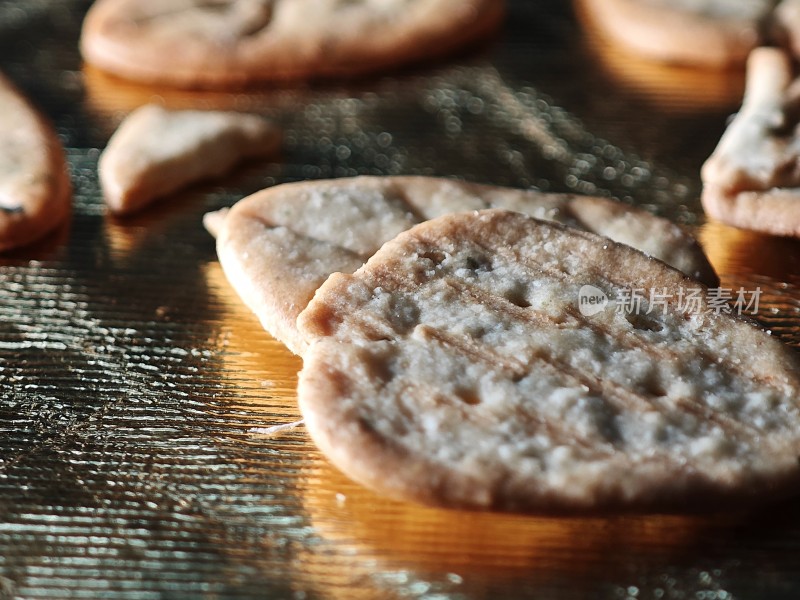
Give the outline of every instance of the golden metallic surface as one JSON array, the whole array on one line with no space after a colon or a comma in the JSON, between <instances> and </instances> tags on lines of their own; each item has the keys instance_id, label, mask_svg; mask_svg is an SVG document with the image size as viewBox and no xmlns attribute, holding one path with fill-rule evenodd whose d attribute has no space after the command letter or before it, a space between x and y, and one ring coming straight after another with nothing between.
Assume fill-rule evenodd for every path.
<instances>
[{"instance_id":1,"label":"golden metallic surface","mask_svg":"<svg viewBox=\"0 0 800 600\"><path fill-rule=\"evenodd\" d=\"M117 79L81 64L76 45L89 0L0 0L0 60L4 70L54 123L66 146L75 188L75 211L70 225L38 245L0 256L0 598L180 599L187 598L385 599L650 598L710 599L796 597L800 588L800 516L793 501L746 514L563 519L441 511L387 500L357 486L332 468L309 441L296 406L295 384L301 361L268 336L227 285L201 217L266 186L303 179L371 174L430 174L547 190L604 194L639 204L696 230L727 288L762 289L759 319L794 347L800 346L800 242L755 234L704 220L699 201L699 167L716 144L741 91L741 73L700 72L652 65L607 44L569 3L558 0L512 0L504 31L488 44L453 59L368 79L216 93L149 88ZM251 163L225 178L199 183L126 220L105 214L96 174L98 154L122 117L150 100L176 108L223 108L258 112L281 121L287 134L280 161Z\"/></svg>"}]
</instances>

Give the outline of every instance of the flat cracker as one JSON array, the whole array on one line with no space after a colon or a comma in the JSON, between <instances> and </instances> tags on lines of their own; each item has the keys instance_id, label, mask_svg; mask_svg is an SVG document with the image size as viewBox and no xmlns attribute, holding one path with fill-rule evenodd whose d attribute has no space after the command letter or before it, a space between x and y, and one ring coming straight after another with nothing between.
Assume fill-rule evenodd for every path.
<instances>
[{"instance_id":1,"label":"flat cracker","mask_svg":"<svg viewBox=\"0 0 800 600\"><path fill-rule=\"evenodd\" d=\"M607 35L637 54L663 62L712 67L724 67L744 63L750 51L764 39L762 31L771 16L776 0L581 0L582 8Z\"/></svg>"},{"instance_id":2,"label":"flat cracker","mask_svg":"<svg viewBox=\"0 0 800 600\"><path fill-rule=\"evenodd\" d=\"M370 0L355 2L347 0L147 0L98 0L86 15L81 41L82 54L88 62L123 77L147 82L192 87L229 87L257 81L356 75L442 55L485 36L497 28L504 14L504 0Z\"/></svg>"},{"instance_id":3,"label":"flat cracker","mask_svg":"<svg viewBox=\"0 0 800 600\"><path fill-rule=\"evenodd\" d=\"M704 294L694 308L679 306L680 298L703 285L633 249L597 236L500 209L446 216L418 225L386 244L357 273L331 275L298 319L299 330L310 342L299 378L298 398L308 431L319 448L349 477L385 495L436 506L545 513L585 513L631 511L725 510L794 493L800 481L800 382L797 356L754 324L711 309ZM579 297L587 284L615 299L631 289L657 290L667 299L631 312L609 308L587 317L579 308Z\"/></svg>"},{"instance_id":4,"label":"flat cracker","mask_svg":"<svg viewBox=\"0 0 800 600\"><path fill-rule=\"evenodd\" d=\"M282 133L277 126L258 116L232 112L183 110L173 111L151 104L140 107L126 118L111 138L99 161L99 174L105 200L110 210L118 214L129 214L195 181L222 175L243 159L259 156L268 156L278 152Z\"/></svg>"},{"instance_id":5,"label":"flat cracker","mask_svg":"<svg viewBox=\"0 0 800 600\"><path fill-rule=\"evenodd\" d=\"M30 244L53 230L69 217L71 203L71 187L62 145L52 128L9 81L0 73L0 173L0 251Z\"/></svg>"},{"instance_id":6,"label":"flat cracker","mask_svg":"<svg viewBox=\"0 0 800 600\"><path fill-rule=\"evenodd\" d=\"M746 91L742 107L723 135L717 147L702 168L703 191L702 201L706 214L731 225L779 235L800 236L800 128L800 79L794 79L791 57L781 49L764 47L754 50L748 62Z\"/></svg>"},{"instance_id":7,"label":"flat cracker","mask_svg":"<svg viewBox=\"0 0 800 600\"><path fill-rule=\"evenodd\" d=\"M297 331L296 319L331 272L354 272L385 242L419 222L445 214L493 207L514 210L588 230L634 246L712 285L719 281L697 242L683 230L666 220L621 203L602 198L555 194L481 185L429 177L360 177L286 184L261 191L237 203L222 220L221 215L206 216L209 228L218 230L217 249L220 262L231 284L243 300L259 318L266 330L297 354L302 354L306 344Z\"/></svg>"}]
</instances>

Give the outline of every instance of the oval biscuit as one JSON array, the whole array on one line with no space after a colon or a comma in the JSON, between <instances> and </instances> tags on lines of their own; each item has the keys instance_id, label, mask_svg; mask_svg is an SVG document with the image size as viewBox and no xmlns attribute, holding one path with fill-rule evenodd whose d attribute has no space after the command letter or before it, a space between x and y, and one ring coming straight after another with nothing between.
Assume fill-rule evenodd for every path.
<instances>
[{"instance_id":1,"label":"oval biscuit","mask_svg":"<svg viewBox=\"0 0 800 600\"><path fill-rule=\"evenodd\" d=\"M299 379L298 400L311 437L332 462L354 480L392 497L449 507L549 513L726 509L795 492L800 476L800 385L797 356L752 323L712 310L702 285L633 249L587 233L500 209L441 217L414 227L387 244L353 275L333 274L298 319L299 330L310 342ZM656 290L665 301L643 301L637 311L613 308L613 301L599 311L581 309L580 299L588 288L599 299L623 299L625 290ZM680 306L694 289L701 292L696 306Z\"/></svg>"}]
</instances>

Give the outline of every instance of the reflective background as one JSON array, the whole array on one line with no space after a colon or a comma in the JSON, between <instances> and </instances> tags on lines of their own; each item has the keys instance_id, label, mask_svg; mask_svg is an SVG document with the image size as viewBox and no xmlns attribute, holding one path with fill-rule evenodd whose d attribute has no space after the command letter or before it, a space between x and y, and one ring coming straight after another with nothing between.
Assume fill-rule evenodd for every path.
<instances>
[{"instance_id":1,"label":"reflective background","mask_svg":"<svg viewBox=\"0 0 800 600\"><path fill-rule=\"evenodd\" d=\"M83 67L76 48L87 0L0 0L0 65L54 123L67 149L75 190L74 216L68 226L38 245L0 257L0 598L424 598L430 600L496 598L795 598L800 588L800 512L792 501L757 513L703 517L649 516L603 519L553 519L440 511L384 500L344 479L314 449L302 427L268 429L298 420L294 389L301 362L268 336L230 290L216 260L213 242L200 225L202 215L269 185L300 179L366 174L422 174L456 176L482 182L613 195L695 228L727 287L762 288L761 318L788 343L800 347L800 244L705 222L699 204L699 166L711 152L742 92L742 73L656 67L605 43L577 8L562 0L512 0L506 27L493 41L447 61L344 84L297 85L229 94L146 88ZM286 127L285 153L274 163L250 163L230 176L195 186L125 221L105 216L97 182L96 161L110 134L129 111L150 100L170 106L250 110L274 117Z\"/></svg>"}]
</instances>

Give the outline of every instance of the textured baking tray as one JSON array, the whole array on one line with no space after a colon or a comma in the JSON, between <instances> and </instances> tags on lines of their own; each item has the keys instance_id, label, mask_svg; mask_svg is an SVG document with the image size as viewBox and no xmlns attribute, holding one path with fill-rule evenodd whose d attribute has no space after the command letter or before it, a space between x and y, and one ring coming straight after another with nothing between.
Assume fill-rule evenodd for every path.
<instances>
[{"instance_id":1,"label":"textured baking tray","mask_svg":"<svg viewBox=\"0 0 800 600\"><path fill-rule=\"evenodd\" d=\"M0 257L0 598L343 598L508 599L524 598L795 598L800 590L800 511L792 501L762 512L704 517L646 516L607 519L550 519L440 511L387 501L348 482L318 454L302 427L268 429L298 420L294 389L300 361L268 336L230 290L216 261L213 242L201 227L201 216L266 186L292 180L360 174L432 174L500 184L609 195L646 207L696 230L727 287L762 288L760 318L790 345L800 346L800 244L704 222L699 203L699 166L712 149L742 92L742 74L655 67L607 45L565 0L512 0L506 25L496 40L450 60L351 83L283 87L230 94L151 89L115 79L82 66L76 47L87 0L0 0L0 58L2 68L53 121L67 149L75 190L75 209L69 226L37 246ZM287 128L284 154L273 163L252 163L226 178L198 185L129 220L105 216L96 177L97 156L122 116L147 100L175 107L235 108L274 116Z\"/></svg>"}]
</instances>

